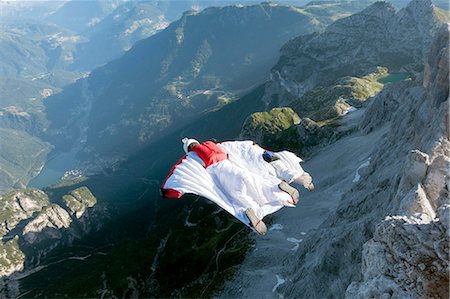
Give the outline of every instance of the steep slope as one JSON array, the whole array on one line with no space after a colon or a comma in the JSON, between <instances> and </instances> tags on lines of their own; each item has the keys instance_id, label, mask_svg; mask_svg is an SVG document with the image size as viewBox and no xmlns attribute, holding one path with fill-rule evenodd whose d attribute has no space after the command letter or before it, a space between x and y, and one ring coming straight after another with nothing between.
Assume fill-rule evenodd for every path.
<instances>
[{"instance_id":1,"label":"steep slope","mask_svg":"<svg viewBox=\"0 0 450 299\"><path fill-rule=\"evenodd\" d=\"M36 176L45 163L47 155L51 151L52 147L49 143L43 141L23 131L19 130L0 128L0 146L1 150L0 155L0 163L1 167L0 172L0 194L13 188L24 188L32 177Z\"/></svg>"},{"instance_id":2,"label":"steep slope","mask_svg":"<svg viewBox=\"0 0 450 299\"><path fill-rule=\"evenodd\" d=\"M387 144L377 152L374 168L388 162L396 151L405 154L410 150L409 155L403 159L402 172L396 174L397 181L390 189L389 197L384 203L388 216L381 223L377 223L372 238L364 244L362 255L362 282L355 282L348 287L346 297L355 298L369 294L373 296L381 296L386 293L401 296L446 298L449 293L449 258L448 254L450 205L449 196L450 145L449 110L449 27L447 24L439 33L432 45L420 85L407 89L404 97L382 99L390 108L398 102L398 107L392 114L392 129L387 137ZM371 130L379 122L368 115L361 128ZM368 114L378 114L385 109L374 103L369 109Z\"/></svg>"},{"instance_id":3,"label":"steep slope","mask_svg":"<svg viewBox=\"0 0 450 299\"><path fill-rule=\"evenodd\" d=\"M58 297L83 295L87 297L102 296L169 296L192 297L206 296L216 287L216 283L231 276L235 264L240 262L251 243L246 239L247 232L227 216L210 206L192 202L165 204L158 201L155 205L162 205L155 222L151 219L154 208L153 199L158 197L156 190L162 177L181 154L179 139L187 135L194 135L201 139L209 137L224 138L235 138L246 115L264 107L261 101L264 85L247 96L205 116L168 135L153 134L154 142L121 166L119 171L105 170L110 174L91 178L86 183L103 192L102 196L111 201L121 202L118 209L134 206L135 210L109 224L108 228L71 248L79 254L72 256L62 250L42 260L40 271L11 277L11 282L21 281L21 295ZM336 206L341 194L352 186L352 174L365 171L363 166L359 170L355 163L366 162L385 131L376 127L370 134L342 140L329 149L325 161L322 156L315 157L314 164L306 164L314 171L322 165L321 173L327 172L327 176L316 176L324 180L320 187L328 189L309 198L308 206L316 213L311 217L306 210L301 210L302 217L295 213L300 210L287 210L289 220L298 221L307 219L311 222L301 230L317 227L330 207L322 198L334 199L331 208ZM280 258L269 259L264 254L269 248L290 256L286 264L292 265L291 255L300 247L302 233L298 231L298 222L285 222L285 227L289 234L280 236L277 231L281 226L271 227L277 234L277 242L284 247L270 246L262 248L262 255L248 268L254 273L263 273L254 269L270 260L279 272ZM81 89L82 100L81 109L73 117L86 116L92 96L103 93L95 82L84 80L71 87L74 93ZM244 281L245 290L254 281L262 282L257 291L261 291L280 290L283 294L287 287L293 287L289 284L275 286L275 281L286 276L280 272L281 277L274 276L273 268L268 273L271 280L254 278ZM73 194L65 196L65 202L75 216L78 203L72 200L77 197ZM104 95L102 106L98 107L91 120L99 116L109 103ZM382 109L374 114L389 117L394 117ZM118 109L125 110L131 101L125 101ZM402 88L409 86L407 81L394 94L401 93ZM377 123L371 118L367 130ZM396 107L397 102L388 102L387 107ZM292 298L304 293L295 291ZM48 289L48 280L52 281L53 287ZM133 87L124 88L124 95ZM345 176L345 186L339 184ZM335 192L331 187L343 187ZM384 126L386 119L378 118ZM186 245L184 250L179 249L180 244ZM123 78L119 79L112 84L119 84ZM105 82L110 77L104 74ZM85 129L77 124L75 128ZM114 126L107 129L114 132ZM146 204L138 204L141 199ZM18 293L13 293L12 297L17 297ZM111 99L115 93L109 93Z\"/></svg>"},{"instance_id":4,"label":"steep slope","mask_svg":"<svg viewBox=\"0 0 450 299\"><path fill-rule=\"evenodd\" d=\"M3 174L8 171L8 175L1 177L0 182L3 191L14 186L13 182L20 182L16 187L22 184L27 184L30 179L39 172L50 148L47 144L35 152L37 138L41 138L47 124L43 101L49 96L60 91L62 87L85 75L95 67L103 64L121 53L133 43L154 33L159 23L159 18L147 7L155 7L148 2L124 2L116 1L119 7L114 15L110 12L115 4L111 2L97 1L73 1L65 3L55 3L22 2L14 4L2 2L2 17L0 28L0 123L2 142L20 147L25 156L33 157L38 153L44 153L34 162L30 164L28 160L17 157L16 151L4 150L0 164ZM98 17L89 27L90 30L77 33L49 21L54 17L59 16L57 21L67 22L73 25L92 14ZM83 56L90 57L87 65ZM88 43L96 40L101 43ZM20 135L22 139L13 137ZM16 165L17 160L23 162ZM42 145L47 143L38 141Z\"/></svg>"},{"instance_id":5,"label":"steep slope","mask_svg":"<svg viewBox=\"0 0 450 299\"><path fill-rule=\"evenodd\" d=\"M289 42L282 48L279 62L272 70L272 84L269 91L268 102L273 101L279 103L286 104L284 98L299 98L306 92L318 85L326 86L342 76L361 76L366 75L368 71L378 66L385 66L391 71L398 72L403 70L420 71L421 65L416 63L423 59L431 41L431 36L442 22L431 0L413 0L407 6L396 13L394 7L387 2L377 2L359 13L337 21L331 25L321 34L314 34L297 38Z\"/></svg>"},{"instance_id":6,"label":"steep slope","mask_svg":"<svg viewBox=\"0 0 450 299\"><path fill-rule=\"evenodd\" d=\"M4 23L0 24L1 31L0 38L0 70L1 78L17 78L35 81L37 80L60 87L71 82L81 74L70 72L64 69L73 63L73 56L77 42L81 40L82 37L56 25L41 21L29 21L17 20L13 22Z\"/></svg>"},{"instance_id":7,"label":"steep slope","mask_svg":"<svg viewBox=\"0 0 450 299\"><path fill-rule=\"evenodd\" d=\"M92 156L99 154L106 159L112 155L116 157L132 153L166 130L180 126L210 110L221 106L236 98L236 93L265 79L267 72L276 60L278 48L291 37L317 29L312 17L293 7L271 4L264 4L246 7L209 8L199 13L187 13L178 21L172 24L165 30L139 43L119 59L94 72L86 79L47 101L47 114L51 117L52 125L48 131L56 137L58 133L62 137L59 142L69 146L79 137L71 127L77 127L75 116L81 105L88 106L83 99L83 86L88 86L86 91L92 95L92 109L86 112L89 120L86 151Z\"/></svg>"},{"instance_id":8,"label":"steep slope","mask_svg":"<svg viewBox=\"0 0 450 299\"><path fill-rule=\"evenodd\" d=\"M242 124L247 116L263 105L262 98L265 86L261 86L240 99L171 134L166 138L162 138L121 164L116 171L90 177L75 186L87 186L98 199L106 201L110 210L116 212L110 221L106 222L102 230L74 243L71 248L58 248L41 259L37 265L42 270L29 273L25 277L19 274L9 277L9 285L20 284L20 293L26 293L30 296L68 297L95 297L98 293L114 296L133 293L143 297L206 297L218 288L234 271L234 267L241 262L251 244L248 239L249 230L228 214L201 198L188 197L179 202L160 198L159 187L168 170L182 155L180 139L188 134L203 139L214 137L220 140L232 139L239 134ZM56 187L45 191L63 195L69 193L66 187ZM52 287L48 288L48 281L52 281Z\"/></svg>"}]
</instances>

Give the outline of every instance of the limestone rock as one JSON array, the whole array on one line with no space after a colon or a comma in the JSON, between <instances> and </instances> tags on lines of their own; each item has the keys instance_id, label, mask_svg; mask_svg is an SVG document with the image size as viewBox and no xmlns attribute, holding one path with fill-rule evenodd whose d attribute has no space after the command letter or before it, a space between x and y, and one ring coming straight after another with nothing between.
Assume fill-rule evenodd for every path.
<instances>
[{"instance_id":1,"label":"limestone rock","mask_svg":"<svg viewBox=\"0 0 450 299\"><path fill-rule=\"evenodd\" d=\"M62 238L62 234L60 229L69 228L72 220L66 210L55 204L52 204L42 209L40 213L31 221L27 224L23 230L23 235L25 240L30 244L40 241L44 239L58 239Z\"/></svg>"},{"instance_id":2,"label":"limestone rock","mask_svg":"<svg viewBox=\"0 0 450 299\"><path fill-rule=\"evenodd\" d=\"M442 80L448 72L443 61L448 61L448 26L443 27L433 41L429 59L429 80L424 88L421 74L414 80L393 84L372 99L360 125L362 131L387 130L384 136L374 150L369 165L358 183L343 195L335 213L331 214L317 230L306 236L295 257L286 261L287 273L293 283L286 283L284 295L288 297L331 297L345 294L349 298L431 298L444 298L448 297L449 257L448 213L449 195L448 179L450 145L448 131L449 107L448 80ZM324 284L327 288L316 288ZM437 53L440 57L431 57Z\"/></svg>"},{"instance_id":3,"label":"limestone rock","mask_svg":"<svg viewBox=\"0 0 450 299\"><path fill-rule=\"evenodd\" d=\"M80 218L85 213L86 209L93 207L97 203L96 199L87 187L81 187L77 189L70 192L70 194L63 196L63 200L69 210L69 214L75 214L76 218Z\"/></svg>"},{"instance_id":4,"label":"limestone rock","mask_svg":"<svg viewBox=\"0 0 450 299\"><path fill-rule=\"evenodd\" d=\"M403 216L389 216L377 226L373 238L364 244L362 270L363 278L361 282L354 282L348 287L346 297L354 298L380 297L384 295L415 298L447 298L449 291L449 275L450 265L448 253L450 237L448 230L449 213L448 180L450 161L450 146L445 128L441 125L443 121L448 120L448 83L442 84L440 74L449 72L441 66L442 57L448 61L448 26L444 27L432 44L429 61L434 61L424 74L426 79L425 90L416 89L417 93L409 105L400 105L396 114L405 116L409 114L417 117L394 118L394 124L400 132L393 132L392 137L402 141L408 146L415 144L429 149L430 155L417 150L411 151L404 165L399 185L392 202L399 202L398 208L391 206L390 214L398 213ZM432 134L426 133L420 126L427 126ZM379 284L380 280L389 281L389 284ZM431 57L438 52L441 57ZM375 247L382 248L377 251L371 250ZM421 114L415 114L415 110L419 110ZM413 125L408 130L406 124ZM381 268L377 265L386 265Z\"/></svg>"},{"instance_id":5,"label":"limestone rock","mask_svg":"<svg viewBox=\"0 0 450 299\"><path fill-rule=\"evenodd\" d=\"M414 217L388 217L377 227L373 239L367 242L363 248L363 260L362 267L363 283L352 283L347 290L346 298L365 298L389 296L415 298L445 298L449 291L449 272L448 247L450 239L446 228L441 219L430 221ZM448 214L449 210L447 205L441 212ZM379 284L380 280L386 283Z\"/></svg>"},{"instance_id":6,"label":"limestone rock","mask_svg":"<svg viewBox=\"0 0 450 299\"><path fill-rule=\"evenodd\" d=\"M0 244L0 278L11 274L17 271L23 270L25 261L25 256L20 249L18 242L18 238L17 236L12 239L7 241L2 241Z\"/></svg>"},{"instance_id":7,"label":"limestone rock","mask_svg":"<svg viewBox=\"0 0 450 299\"><path fill-rule=\"evenodd\" d=\"M430 163L428 155L417 150L412 150L410 153L409 158L404 170L405 178L410 184L414 184L422 180L425 176L427 172L428 167Z\"/></svg>"},{"instance_id":8,"label":"limestone rock","mask_svg":"<svg viewBox=\"0 0 450 299\"><path fill-rule=\"evenodd\" d=\"M0 202L2 203L0 207L0 236L2 236L13 229L22 221L31 217L33 213L38 212L45 206L49 204L48 196L42 191L37 189L20 189L11 191L0 196Z\"/></svg>"}]
</instances>

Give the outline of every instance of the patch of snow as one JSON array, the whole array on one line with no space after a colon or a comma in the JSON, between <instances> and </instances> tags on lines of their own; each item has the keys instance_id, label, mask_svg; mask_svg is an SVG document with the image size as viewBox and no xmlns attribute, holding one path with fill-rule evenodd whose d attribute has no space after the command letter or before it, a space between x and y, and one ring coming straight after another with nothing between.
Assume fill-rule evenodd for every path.
<instances>
[{"instance_id":1,"label":"patch of snow","mask_svg":"<svg viewBox=\"0 0 450 299\"><path fill-rule=\"evenodd\" d=\"M361 176L360 177L359 170L361 170L363 168L368 167L370 164L370 157L369 159L358 167L355 174L354 178L352 182L355 183L359 181Z\"/></svg>"},{"instance_id":2,"label":"patch of snow","mask_svg":"<svg viewBox=\"0 0 450 299\"><path fill-rule=\"evenodd\" d=\"M292 248L291 249L292 251L296 251L299 247L299 244L303 241L302 239L298 239L290 237L291 238L287 238L287 241L294 243L296 245Z\"/></svg>"},{"instance_id":3,"label":"patch of snow","mask_svg":"<svg viewBox=\"0 0 450 299\"><path fill-rule=\"evenodd\" d=\"M275 292L279 286L285 283L285 279L280 276L281 275L276 274L275 277L276 275L277 282L273 288L272 287L272 292Z\"/></svg>"},{"instance_id":4,"label":"patch of snow","mask_svg":"<svg viewBox=\"0 0 450 299\"><path fill-rule=\"evenodd\" d=\"M283 225L279 224L273 224L269 229L269 231L276 230L282 230L284 228Z\"/></svg>"}]
</instances>

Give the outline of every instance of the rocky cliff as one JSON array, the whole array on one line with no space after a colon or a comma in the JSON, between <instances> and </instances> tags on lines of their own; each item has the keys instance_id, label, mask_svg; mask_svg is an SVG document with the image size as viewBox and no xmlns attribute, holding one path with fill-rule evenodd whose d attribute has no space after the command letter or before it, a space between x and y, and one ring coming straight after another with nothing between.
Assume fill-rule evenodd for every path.
<instances>
[{"instance_id":1,"label":"rocky cliff","mask_svg":"<svg viewBox=\"0 0 450 299\"><path fill-rule=\"evenodd\" d=\"M448 212L449 172L450 166L448 75L448 26L444 27L439 33L432 45L423 74L414 81L408 81L390 86L373 99L360 125L361 131L370 132L385 127L388 131L378 144L368 163L353 187L343 195L336 209L321 226L304 240L297 255L285 264L293 265L288 272L291 281L286 286L285 295L291 298L300 294L306 297L326 297L346 294L347 298L392 297L441 297L448 293ZM327 286L327 288L316 288L318 284Z\"/></svg>"},{"instance_id":2,"label":"rocky cliff","mask_svg":"<svg viewBox=\"0 0 450 299\"><path fill-rule=\"evenodd\" d=\"M449 295L449 217L450 213L449 188L450 154L449 131L449 29L447 25L441 31L432 45L429 56L422 79L422 86L416 86L409 89L410 105L400 104L394 115L393 125L399 125L400 129L391 131L389 143L391 147L407 141L405 149L410 148L411 152L404 161L401 174L397 178L399 182L391 194L391 214L375 227L374 237L363 245L362 260L362 278L360 282L353 282L347 289L346 297L354 298L391 295L401 297L422 297L445 298ZM371 109L376 110L380 108L374 105ZM397 98L400 102L406 98ZM406 138L401 135L407 132ZM401 115L409 117L401 119Z\"/></svg>"},{"instance_id":3,"label":"rocky cliff","mask_svg":"<svg viewBox=\"0 0 450 299\"><path fill-rule=\"evenodd\" d=\"M105 216L106 211L102 205L95 206L97 202L95 198L86 187L80 187L63 196L65 207L60 200L56 200L59 204L50 199L46 193L37 189L23 189L11 191L0 196L0 201L2 205L0 212L0 234L1 238L0 249L0 279L7 277L14 281L14 275L22 271L32 271L40 266L39 260L49 252L59 245L63 244L68 245L75 239L89 232L98 230ZM11 284L2 280L1 297L5 295Z\"/></svg>"}]
</instances>

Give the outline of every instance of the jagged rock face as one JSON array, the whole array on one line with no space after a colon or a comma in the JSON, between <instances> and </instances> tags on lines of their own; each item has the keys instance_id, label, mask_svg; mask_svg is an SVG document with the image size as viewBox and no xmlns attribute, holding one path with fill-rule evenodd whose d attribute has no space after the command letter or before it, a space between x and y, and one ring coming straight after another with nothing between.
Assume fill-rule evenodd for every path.
<instances>
[{"instance_id":1,"label":"jagged rock face","mask_svg":"<svg viewBox=\"0 0 450 299\"><path fill-rule=\"evenodd\" d=\"M299 138L299 142L305 147L305 151L302 153L309 153L308 148L311 148L315 146L330 143L333 141L335 141L338 136L338 133L330 127L328 126L321 127L314 121L308 118L304 118L300 124L297 128Z\"/></svg>"},{"instance_id":2,"label":"jagged rock face","mask_svg":"<svg viewBox=\"0 0 450 299\"><path fill-rule=\"evenodd\" d=\"M450 211L450 205L447 204L438 210L439 217L432 221L419 217L423 215L409 217L405 216L397 216L387 217L382 223L378 225L373 238L364 244L362 265L363 283L354 282L347 288L346 297L351 298L395 297L400 298L447 298L449 290L449 270L448 247L450 240L446 223L439 219L446 219Z\"/></svg>"},{"instance_id":3,"label":"jagged rock face","mask_svg":"<svg viewBox=\"0 0 450 299\"><path fill-rule=\"evenodd\" d=\"M401 297L438 297L448 291L448 255L441 254L448 244L448 218L449 191L450 147L447 128L449 113L448 80L443 80L448 72L448 26L444 27L439 33L432 45L428 62L428 75L418 78L414 81L392 85L373 99L373 104L369 106L361 125L362 131L389 129L372 156L369 165L359 181L348 193L344 194L335 213L326 220L317 231L305 239L297 257L287 263L297 265L290 270L290 277L294 282L287 289L286 296L327 297L346 294L350 298L379 297L397 295ZM362 264L362 277L356 265ZM316 288L319 283L328 288Z\"/></svg>"},{"instance_id":4,"label":"jagged rock face","mask_svg":"<svg viewBox=\"0 0 450 299\"><path fill-rule=\"evenodd\" d=\"M45 206L49 204L49 199L45 193L36 189L24 189L11 191L0 196L0 201L1 205L0 212L0 235L1 239L0 246L0 277L6 276L17 271L23 270L25 261L25 256L19 245L19 237L13 233L18 225L30 218L37 212L41 211Z\"/></svg>"},{"instance_id":5,"label":"jagged rock face","mask_svg":"<svg viewBox=\"0 0 450 299\"><path fill-rule=\"evenodd\" d=\"M422 85L428 88L423 92L426 102L417 105L421 115L417 115L412 129L415 135L413 139L414 143L420 142L424 148L431 148L431 156L414 149L410 154L405 164L394 201L400 203L397 212L400 216L388 217L377 227L373 238L364 245L362 271L363 277L362 282L355 282L350 285L346 294L348 298L356 298L373 296L377 297L387 294L403 297L422 297L445 298L449 292L449 273L450 265L448 253L449 240L448 221L450 210L449 190L450 148L448 137L448 62L449 56L448 39L449 31L447 25L439 33L431 48L427 68ZM426 126L426 117L428 117L428 134L433 137L428 141L421 126Z\"/></svg>"},{"instance_id":6,"label":"jagged rock face","mask_svg":"<svg viewBox=\"0 0 450 299\"><path fill-rule=\"evenodd\" d=\"M49 204L49 199L45 193L36 189L26 189L22 190L17 190L9 192L0 196L1 207L0 210L0 232L1 236L5 235L11 230L15 228L20 221L30 218L35 212L39 212L43 207Z\"/></svg>"},{"instance_id":7,"label":"jagged rock face","mask_svg":"<svg viewBox=\"0 0 450 299\"><path fill-rule=\"evenodd\" d=\"M72 191L67 195L63 196L63 200L69 210L70 214L75 214L76 218L80 218L85 212L87 208L93 207L97 203L96 199L87 187L81 187L77 189Z\"/></svg>"},{"instance_id":8,"label":"jagged rock face","mask_svg":"<svg viewBox=\"0 0 450 299\"><path fill-rule=\"evenodd\" d=\"M69 214L64 209L59 206L55 204L51 204L43 209L34 219L27 224L23 230L23 234L25 241L31 244L41 241L45 239L60 239L62 236L60 229L69 227L72 221ZM37 233L42 233L38 239Z\"/></svg>"},{"instance_id":9,"label":"jagged rock face","mask_svg":"<svg viewBox=\"0 0 450 299\"><path fill-rule=\"evenodd\" d=\"M70 205L65 209L56 203L52 203L46 193L37 189L28 189L14 190L0 196L1 207L0 212L0 237L2 241L0 245L0 278L11 275L12 273L24 270L26 261L32 260L34 256L43 256L61 243L68 243L88 232L99 228L98 223L105 215L106 211L101 207L93 207L98 203L87 187L81 187L70 192L70 196L65 194L64 198L69 197L78 203L78 206ZM28 267L37 265L27 262ZM0 292L1 297L4 292Z\"/></svg>"},{"instance_id":10,"label":"jagged rock face","mask_svg":"<svg viewBox=\"0 0 450 299\"><path fill-rule=\"evenodd\" d=\"M25 256L19 248L18 241L17 237L13 239L8 241L2 241L3 244L0 247L0 277L7 276L14 272L23 270L25 261ZM1 289L0 294L2 294ZM0 284L1 287L1 281Z\"/></svg>"},{"instance_id":11,"label":"jagged rock face","mask_svg":"<svg viewBox=\"0 0 450 299\"><path fill-rule=\"evenodd\" d=\"M327 85L343 75L358 76L366 74L367 70L377 66L384 66L397 71L405 67L415 69L425 56L430 44L432 34L441 24L434 12L434 7L431 0L414 0L405 8L396 13L394 7L386 2L377 2L361 12L337 21L331 25L321 34L315 34L299 37L289 42L282 48L279 63L273 68L271 76L272 83L267 93L276 98L282 103L286 93L298 98L317 85Z\"/></svg>"}]
</instances>

